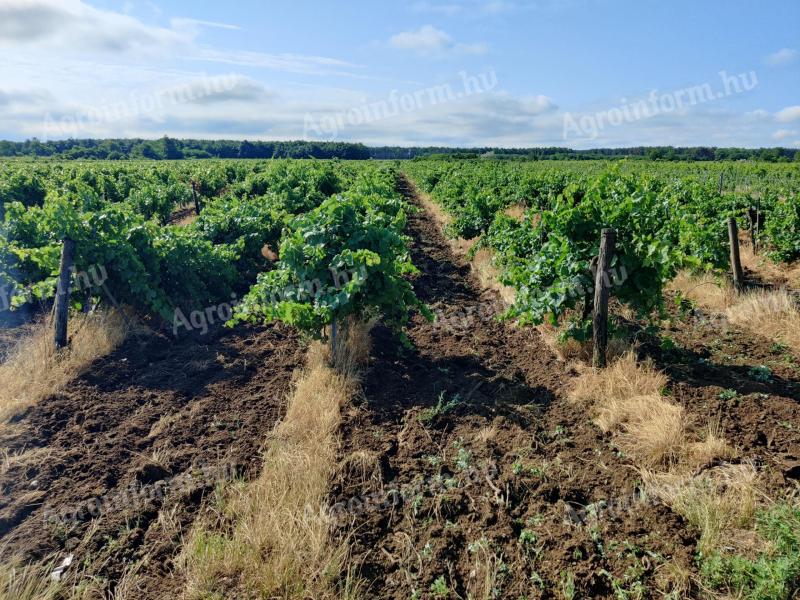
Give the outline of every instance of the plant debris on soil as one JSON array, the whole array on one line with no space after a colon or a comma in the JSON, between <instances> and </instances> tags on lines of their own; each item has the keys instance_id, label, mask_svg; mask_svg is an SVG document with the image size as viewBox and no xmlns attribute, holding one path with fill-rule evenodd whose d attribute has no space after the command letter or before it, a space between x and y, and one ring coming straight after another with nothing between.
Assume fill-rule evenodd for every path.
<instances>
[{"instance_id":1,"label":"plant debris on soil","mask_svg":"<svg viewBox=\"0 0 800 600\"><path fill-rule=\"evenodd\" d=\"M192 336L176 341L156 333L132 338L64 390L21 415L0 440L0 447L5 449L7 463L0 472L0 547L3 561L15 556L58 563L71 553L76 558L65 576L79 569L82 579L93 578L105 592L112 593L125 574L135 569L137 583L136 598L173 598L180 594L181 580L174 577L172 561L202 502L223 478L255 476L261 468L260 444L282 415L294 369L302 363L304 352L295 333L286 326L276 325L265 328L218 329L204 336Z\"/></svg>"},{"instance_id":2,"label":"plant debris on soil","mask_svg":"<svg viewBox=\"0 0 800 600\"><path fill-rule=\"evenodd\" d=\"M355 565L367 582L370 598L437 597L566 597L613 598L619 590L648 589L654 596L687 585L680 574L693 572L696 535L664 505L643 499L636 469L592 423L586 408L567 399L570 369L554 355L536 331L497 321L486 308L500 305L495 293L480 289L464 259L454 256L435 221L421 210L410 217L414 262L422 273L415 282L415 292L445 318L432 324L417 316L408 332L415 349L406 351L385 331L376 330L374 359L364 382L364 402L346 413L342 436L342 469L334 491L333 508L343 535L350 535ZM411 198L411 189L401 181L402 191Z\"/></svg>"}]
</instances>

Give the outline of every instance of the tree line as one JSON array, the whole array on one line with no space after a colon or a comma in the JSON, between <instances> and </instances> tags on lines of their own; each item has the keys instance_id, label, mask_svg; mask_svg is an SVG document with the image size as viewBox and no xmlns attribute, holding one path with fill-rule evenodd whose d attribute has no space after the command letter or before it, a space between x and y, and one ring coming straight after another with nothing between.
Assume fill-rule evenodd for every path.
<instances>
[{"instance_id":1,"label":"tree line","mask_svg":"<svg viewBox=\"0 0 800 600\"><path fill-rule=\"evenodd\" d=\"M673 161L761 160L771 162L800 161L800 150L779 147L765 148L675 147L670 146L615 148L580 150L558 147L522 148L462 148L427 146L410 147L392 146L368 147L360 143L301 141L256 141L177 139L166 136L155 140L141 139L76 139L41 141L36 138L18 142L0 140L0 157L48 157L62 159L86 159L109 160L138 159L165 160L217 158L241 159L304 158L359 160L371 159L410 159L419 157L444 156L460 158L491 157L501 159L545 160L582 160L628 158Z\"/></svg>"}]
</instances>

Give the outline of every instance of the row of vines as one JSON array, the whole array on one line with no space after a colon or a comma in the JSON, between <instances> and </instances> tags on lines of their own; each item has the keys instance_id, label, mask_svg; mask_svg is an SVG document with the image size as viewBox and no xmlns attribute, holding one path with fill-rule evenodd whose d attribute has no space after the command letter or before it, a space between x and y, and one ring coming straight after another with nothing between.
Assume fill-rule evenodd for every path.
<instances>
[{"instance_id":1,"label":"row of vines","mask_svg":"<svg viewBox=\"0 0 800 600\"><path fill-rule=\"evenodd\" d=\"M417 302L404 275L412 271L404 235L406 205L394 189L396 174L388 165L288 160L281 161L145 164L11 163L0 170L0 200L3 216L0 232L0 285L13 308L47 301L55 295L62 242L66 237L76 242L75 271L79 273L101 266L104 274L103 289L74 289L71 300L74 307L108 297L169 323L178 310L187 312L241 297L234 320L249 321L281 319L317 335L325 325L355 312L380 311L390 323L400 325ZM169 223L174 210L195 200L203 207L198 217L186 226Z\"/></svg>"},{"instance_id":2,"label":"row of vines","mask_svg":"<svg viewBox=\"0 0 800 600\"><path fill-rule=\"evenodd\" d=\"M601 229L608 226L617 229L617 250L611 267L614 274L614 296L644 317L663 307L663 287L680 270L724 272L728 267L729 246L725 222L730 216L737 219L740 229L750 231L754 242L777 262L800 259L800 170L791 165L712 164L600 163L563 162L557 166L528 163L441 161L412 161L405 169L416 183L452 216L449 234L478 241L472 249L490 248L501 271L502 282L516 290L516 300L508 315L529 323L557 320L583 303L584 309L571 323L572 333L586 335L588 326L586 305L591 299L592 276L589 266L598 253Z\"/></svg>"}]
</instances>

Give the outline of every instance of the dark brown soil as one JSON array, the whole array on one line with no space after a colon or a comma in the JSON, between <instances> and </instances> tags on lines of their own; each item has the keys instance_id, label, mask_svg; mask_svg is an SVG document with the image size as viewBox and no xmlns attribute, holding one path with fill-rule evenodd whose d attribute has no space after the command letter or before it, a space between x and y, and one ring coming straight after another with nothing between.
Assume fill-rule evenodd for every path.
<instances>
[{"instance_id":1,"label":"dark brown soil","mask_svg":"<svg viewBox=\"0 0 800 600\"><path fill-rule=\"evenodd\" d=\"M662 330L660 347L647 347L648 354L654 357L673 382L671 390L676 400L685 405L689 413L696 417L694 428L700 430L718 424L725 438L738 448L743 458L755 462L761 469L766 490L774 499L800 478L800 357L774 341L734 327L723 318L696 311L689 314L679 314L673 309L674 325Z\"/></svg>"},{"instance_id":2,"label":"dark brown soil","mask_svg":"<svg viewBox=\"0 0 800 600\"><path fill-rule=\"evenodd\" d=\"M222 478L258 473L261 463L259 445L282 414L294 369L302 363L303 350L296 336L286 326L263 328L240 327L233 331L224 329L177 341L154 334L129 339L119 350L97 363L64 391L29 410L0 442L12 455L26 452L5 472L0 472L0 551L3 561L14 555L60 563L66 555L75 555L68 574L94 578L104 590L113 592L126 570L136 569L140 579L135 598L174 598L182 586L171 568L181 542L202 502ZM99 498L100 508L87 502Z\"/></svg>"},{"instance_id":3,"label":"dark brown soil","mask_svg":"<svg viewBox=\"0 0 800 600\"><path fill-rule=\"evenodd\" d=\"M576 598L613 598L616 588L647 590L645 596L660 597L674 566L692 571L696 537L666 507L639 499L637 473L591 422L585 409L566 400L569 369L553 355L535 331L501 323L486 315L500 302L494 293L480 289L465 262L452 254L436 223L422 210L409 218L414 262L422 273L415 282L416 293L442 315L444 324L429 323L416 316L408 333L415 348L406 351L386 330L376 330L374 359L364 381L365 401L346 413L342 436L342 470L334 491L334 510L343 536L350 534L354 562L366 580L371 598L440 597L558 598L574 584ZM494 564L489 593L484 595L488 563ZM400 181L403 192L414 197L406 181ZM435 411L436 404L450 408Z\"/></svg>"}]
</instances>

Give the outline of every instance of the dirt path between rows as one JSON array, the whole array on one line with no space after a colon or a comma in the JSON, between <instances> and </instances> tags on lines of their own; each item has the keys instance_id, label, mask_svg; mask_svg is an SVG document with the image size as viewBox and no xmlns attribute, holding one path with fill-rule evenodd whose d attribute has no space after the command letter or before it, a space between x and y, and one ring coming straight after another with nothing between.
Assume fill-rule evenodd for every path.
<instances>
[{"instance_id":1,"label":"dirt path between rows","mask_svg":"<svg viewBox=\"0 0 800 600\"><path fill-rule=\"evenodd\" d=\"M14 457L0 476L0 559L21 555L29 560L46 559L60 563L66 556L74 556L68 575L80 575L83 582L94 580L99 590L110 592L123 585L128 598L176 598L183 585L173 574L173 560L204 499L210 498L220 479L258 474L261 467L260 445L283 413L294 370L303 363L304 351L296 335L287 327L276 325L265 328L240 327L233 331L223 329L177 341L154 334L128 340L119 350L99 361L63 392L43 401L20 418L16 428L0 442Z\"/></svg>"},{"instance_id":2,"label":"dirt path between rows","mask_svg":"<svg viewBox=\"0 0 800 600\"><path fill-rule=\"evenodd\" d=\"M590 421L587 411L565 399L569 368L553 354L535 330L519 328L493 319L500 301L494 292L481 289L464 260L455 256L431 216L422 210L410 216L408 230L413 240L412 259L421 272L414 285L418 295L440 316L435 324L416 316L408 331L414 350L406 350L384 329L375 330L373 360L364 382L364 400L347 411L342 432L341 469L334 491L334 508L342 536L350 532L353 564L365 580L369 598L560 597L574 585L578 597L613 598L613 582L626 582L633 572L637 580L652 587L667 563L691 570L694 539L680 520L662 505L635 503L637 475ZM397 186L413 203L418 202L408 181L402 177Z\"/></svg>"}]
</instances>

